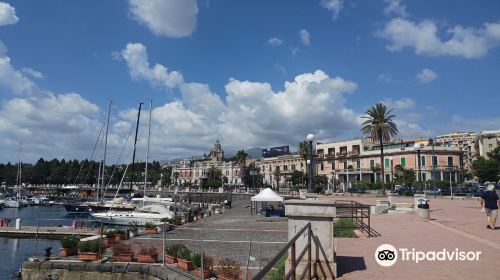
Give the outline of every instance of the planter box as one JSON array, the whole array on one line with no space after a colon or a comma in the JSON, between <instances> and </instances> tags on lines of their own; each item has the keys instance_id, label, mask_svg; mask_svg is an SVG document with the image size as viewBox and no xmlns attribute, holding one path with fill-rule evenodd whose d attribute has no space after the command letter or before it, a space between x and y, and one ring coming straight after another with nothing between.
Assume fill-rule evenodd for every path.
<instances>
[{"instance_id":1,"label":"planter box","mask_svg":"<svg viewBox=\"0 0 500 280\"><path fill-rule=\"evenodd\" d=\"M60 251L60 256L63 257L76 255L78 254L78 250L75 246L74 248L61 248Z\"/></svg>"},{"instance_id":2,"label":"planter box","mask_svg":"<svg viewBox=\"0 0 500 280\"><path fill-rule=\"evenodd\" d=\"M195 271L195 276L199 278L201 278L203 274L203 280L204 279L207 279L211 277L212 273L212 271L210 270L203 270L203 272L202 274L202 270L199 268L198 267Z\"/></svg>"},{"instance_id":3,"label":"planter box","mask_svg":"<svg viewBox=\"0 0 500 280\"><path fill-rule=\"evenodd\" d=\"M175 256L165 255L165 260L167 264L176 264L178 262L176 257Z\"/></svg>"},{"instance_id":4,"label":"planter box","mask_svg":"<svg viewBox=\"0 0 500 280\"><path fill-rule=\"evenodd\" d=\"M157 259L157 256L153 256L149 255L138 254L138 258L137 256L138 262L143 263L156 263Z\"/></svg>"},{"instance_id":5,"label":"planter box","mask_svg":"<svg viewBox=\"0 0 500 280\"><path fill-rule=\"evenodd\" d=\"M131 252L129 253L123 253L115 254L112 256L112 260L115 262L131 262L134 254Z\"/></svg>"},{"instance_id":6,"label":"planter box","mask_svg":"<svg viewBox=\"0 0 500 280\"><path fill-rule=\"evenodd\" d=\"M99 258L100 260L99 255L98 253L86 252L80 252L79 255L79 259L83 261L97 261Z\"/></svg>"},{"instance_id":7,"label":"planter box","mask_svg":"<svg viewBox=\"0 0 500 280\"><path fill-rule=\"evenodd\" d=\"M145 234L157 234L157 228L153 228L151 229L145 229Z\"/></svg>"},{"instance_id":8,"label":"planter box","mask_svg":"<svg viewBox=\"0 0 500 280\"><path fill-rule=\"evenodd\" d=\"M193 266L192 261L181 259L179 258L177 259L178 263L178 267L186 271L188 271L193 270Z\"/></svg>"}]
</instances>

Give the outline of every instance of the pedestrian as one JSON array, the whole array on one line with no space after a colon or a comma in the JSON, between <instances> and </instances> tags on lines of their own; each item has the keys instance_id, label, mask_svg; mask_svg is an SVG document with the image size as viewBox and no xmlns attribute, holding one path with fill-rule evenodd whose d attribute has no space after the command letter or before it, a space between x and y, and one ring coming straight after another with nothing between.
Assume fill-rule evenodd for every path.
<instances>
[{"instance_id":1,"label":"pedestrian","mask_svg":"<svg viewBox=\"0 0 500 280\"><path fill-rule=\"evenodd\" d=\"M500 206L500 202L499 197L496 192L494 184L488 184L486 191L482 194L481 199L481 214L486 212L487 218L487 228L494 230L497 217L498 217L498 207Z\"/></svg>"}]
</instances>

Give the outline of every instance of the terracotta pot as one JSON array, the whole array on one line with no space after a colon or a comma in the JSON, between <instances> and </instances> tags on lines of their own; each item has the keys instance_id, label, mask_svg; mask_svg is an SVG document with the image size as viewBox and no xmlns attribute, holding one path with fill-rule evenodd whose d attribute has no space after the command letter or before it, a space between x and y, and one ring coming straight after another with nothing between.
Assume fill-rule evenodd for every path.
<instances>
[{"instance_id":1,"label":"terracotta pot","mask_svg":"<svg viewBox=\"0 0 500 280\"><path fill-rule=\"evenodd\" d=\"M199 278L201 278L202 275L203 274L203 279L207 279L211 277L212 273L212 271L208 269L203 270L203 272L202 274L202 271L200 268L197 268L195 271L195 276Z\"/></svg>"},{"instance_id":2,"label":"terracotta pot","mask_svg":"<svg viewBox=\"0 0 500 280\"><path fill-rule=\"evenodd\" d=\"M130 252L128 253L123 253L113 254L112 259L115 262L131 262L134 254L132 253L134 252Z\"/></svg>"},{"instance_id":3,"label":"terracotta pot","mask_svg":"<svg viewBox=\"0 0 500 280\"><path fill-rule=\"evenodd\" d=\"M188 271L193 270L193 266L192 261L181 259L179 258L177 259L178 263L178 267L186 271Z\"/></svg>"},{"instance_id":4,"label":"terracotta pot","mask_svg":"<svg viewBox=\"0 0 500 280\"><path fill-rule=\"evenodd\" d=\"M137 256L138 262L143 263L156 263L157 259L157 256L146 255L142 254L138 254L138 258Z\"/></svg>"},{"instance_id":5,"label":"terracotta pot","mask_svg":"<svg viewBox=\"0 0 500 280\"><path fill-rule=\"evenodd\" d=\"M61 248L60 251L60 256L64 257L69 256L77 255L78 254L78 250L75 246L74 248Z\"/></svg>"},{"instance_id":6,"label":"terracotta pot","mask_svg":"<svg viewBox=\"0 0 500 280\"><path fill-rule=\"evenodd\" d=\"M177 262L177 258L175 256L165 255L165 260L167 264L176 264Z\"/></svg>"},{"instance_id":7,"label":"terracotta pot","mask_svg":"<svg viewBox=\"0 0 500 280\"><path fill-rule=\"evenodd\" d=\"M79 255L79 259L83 261L96 261L100 258L99 257L98 253L88 252L80 252Z\"/></svg>"},{"instance_id":8,"label":"terracotta pot","mask_svg":"<svg viewBox=\"0 0 500 280\"><path fill-rule=\"evenodd\" d=\"M157 229L155 228L151 228L153 229L145 229L145 234L157 234Z\"/></svg>"}]
</instances>

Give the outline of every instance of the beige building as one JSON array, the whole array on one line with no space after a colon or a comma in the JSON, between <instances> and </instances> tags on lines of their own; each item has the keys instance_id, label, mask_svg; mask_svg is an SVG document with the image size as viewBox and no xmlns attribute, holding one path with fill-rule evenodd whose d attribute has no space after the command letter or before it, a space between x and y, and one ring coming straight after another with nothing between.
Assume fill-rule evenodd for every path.
<instances>
[{"instance_id":1,"label":"beige building","mask_svg":"<svg viewBox=\"0 0 500 280\"><path fill-rule=\"evenodd\" d=\"M279 186L285 185L292 172L296 170L306 173L306 161L297 154L289 154L275 157L263 158L256 162L256 166L260 168L260 172L263 177L264 184L268 184L275 188L279 182ZM276 176L273 175L276 169L280 169L280 177L278 183Z\"/></svg>"},{"instance_id":2,"label":"beige building","mask_svg":"<svg viewBox=\"0 0 500 280\"><path fill-rule=\"evenodd\" d=\"M361 140L356 140L318 144L316 148L317 158L316 164L317 168L316 174L327 176L331 186L332 184L343 190L349 187L354 181L377 182L382 178L389 183L394 176L394 166L399 165L405 168L412 169L416 171L419 180L426 181L434 179L437 180L456 181L461 180L461 171L463 167L462 151L454 147L433 147L423 144L428 142L428 138L425 142L421 138L417 139L400 140L390 143L384 145L384 174L381 174L380 150L378 145L371 144L367 141ZM420 167L421 175L418 175L418 149L420 152ZM415 143L419 143L419 149L414 148Z\"/></svg>"},{"instance_id":3,"label":"beige building","mask_svg":"<svg viewBox=\"0 0 500 280\"><path fill-rule=\"evenodd\" d=\"M479 155L488 158L487 153L491 152L493 150L500 145L500 130L494 130L490 131L484 131L480 133L478 141L479 151Z\"/></svg>"},{"instance_id":4,"label":"beige building","mask_svg":"<svg viewBox=\"0 0 500 280\"><path fill-rule=\"evenodd\" d=\"M212 166L222 171L223 180L227 182L230 185L238 185L242 184L241 175L241 168L236 162L224 160L224 152L219 141L217 140L208 156L204 156L202 159L192 160L185 160L172 164L172 174L179 173L177 180L174 176L170 177L173 184L182 184L188 182L194 185L200 185L203 179L207 178L208 171Z\"/></svg>"},{"instance_id":5,"label":"beige building","mask_svg":"<svg viewBox=\"0 0 500 280\"><path fill-rule=\"evenodd\" d=\"M464 167L467 171L471 171L472 167L472 162L479 154L478 139L479 133L473 132L453 132L451 133L437 136L435 139L435 143L438 145L455 147L463 151L464 163Z\"/></svg>"}]
</instances>

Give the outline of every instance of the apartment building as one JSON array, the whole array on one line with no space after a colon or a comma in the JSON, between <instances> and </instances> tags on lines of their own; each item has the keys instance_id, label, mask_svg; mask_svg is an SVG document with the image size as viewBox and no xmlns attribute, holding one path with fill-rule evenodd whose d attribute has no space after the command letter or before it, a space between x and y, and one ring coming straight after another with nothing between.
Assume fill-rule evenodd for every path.
<instances>
[{"instance_id":1,"label":"apartment building","mask_svg":"<svg viewBox=\"0 0 500 280\"><path fill-rule=\"evenodd\" d=\"M479 134L478 145L479 151L479 155L488 158L487 154L493 150L500 145L500 130L492 130L490 131L484 131Z\"/></svg>"},{"instance_id":2,"label":"apartment building","mask_svg":"<svg viewBox=\"0 0 500 280\"><path fill-rule=\"evenodd\" d=\"M464 162L464 169L468 171L472 171L472 162L475 158L479 156L479 150L478 141L479 133L473 132L453 132L451 133L437 136L435 139L435 144L443 146L447 146L459 148L463 152Z\"/></svg>"}]
</instances>

